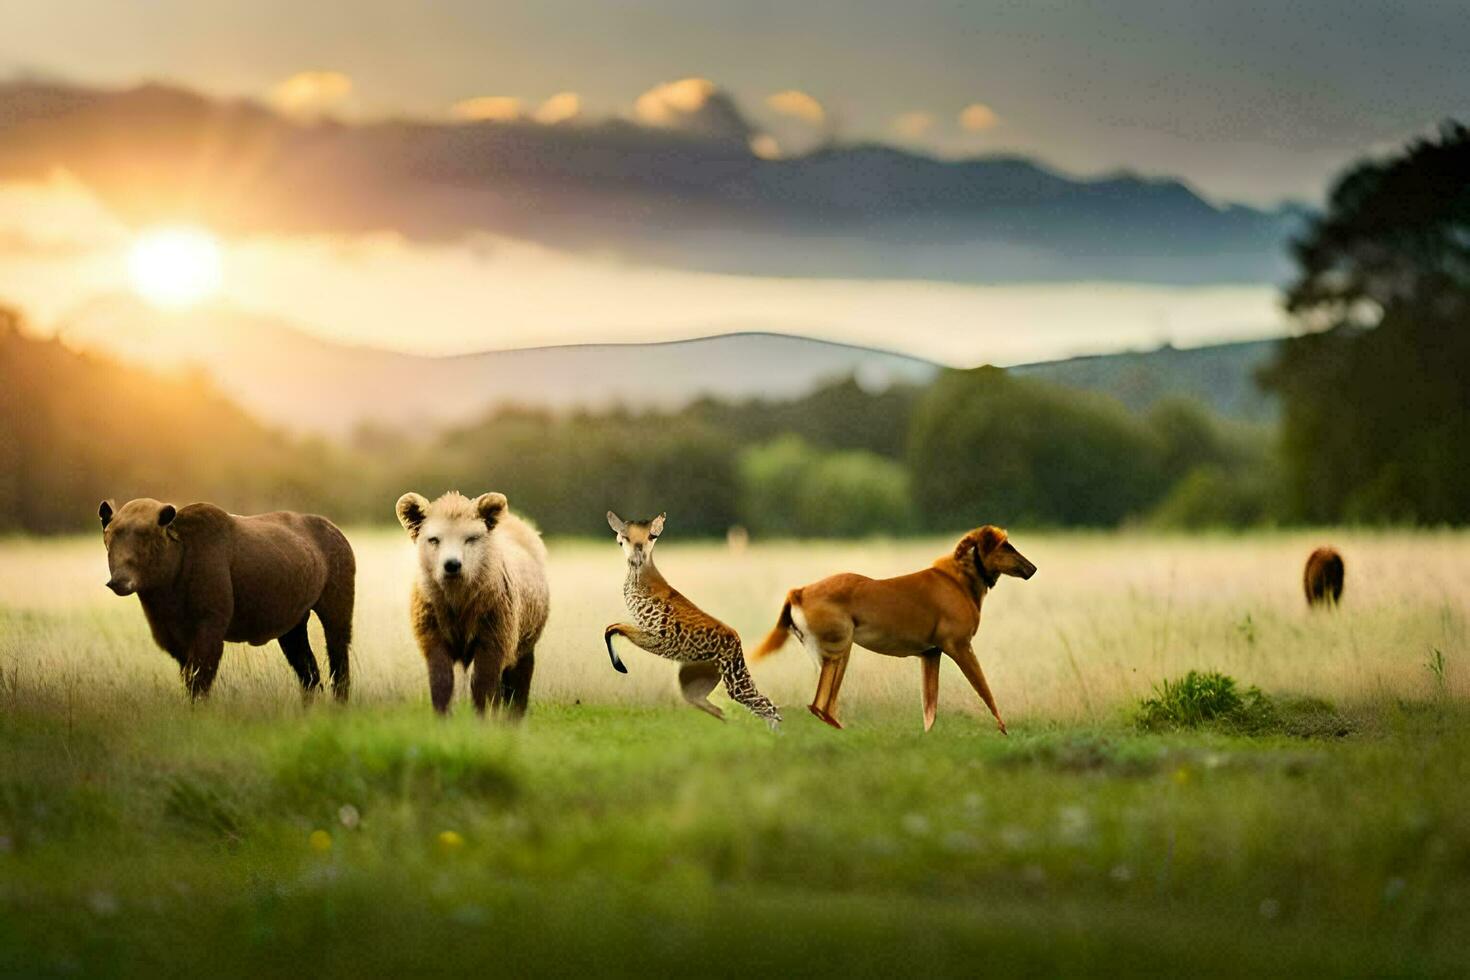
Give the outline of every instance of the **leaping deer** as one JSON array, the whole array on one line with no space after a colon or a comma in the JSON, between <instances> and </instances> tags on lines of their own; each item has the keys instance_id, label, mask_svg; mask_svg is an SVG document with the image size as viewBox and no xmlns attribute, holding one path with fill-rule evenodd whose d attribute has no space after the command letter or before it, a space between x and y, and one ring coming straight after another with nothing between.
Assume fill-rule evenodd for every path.
<instances>
[{"instance_id":1,"label":"leaping deer","mask_svg":"<svg viewBox=\"0 0 1470 980\"><path fill-rule=\"evenodd\" d=\"M739 635L730 627L701 610L667 582L654 565L651 552L664 527L666 515L661 514L651 520L626 522L610 510L606 516L628 561L623 593L635 623L615 623L605 627L604 638L613 668L626 674L627 670L613 647L613 637L619 634L646 651L680 663L679 680L684 699L693 706L723 721L723 711L708 700L708 695L722 679L728 694L776 730L781 720L777 707L757 690L747 668Z\"/></svg>"}]
</instances>

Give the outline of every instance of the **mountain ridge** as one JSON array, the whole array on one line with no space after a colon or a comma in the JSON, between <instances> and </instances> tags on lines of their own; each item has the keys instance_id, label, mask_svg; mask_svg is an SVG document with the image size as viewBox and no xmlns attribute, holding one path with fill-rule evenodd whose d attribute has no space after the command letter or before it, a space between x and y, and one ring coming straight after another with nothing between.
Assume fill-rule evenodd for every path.
<instances>
[{"instance_id":1,"label":"mountain ridge","mask_svg":"<svg viewBox=\"0 0 1470 980\"><path fill-rule=\"evenodd\" d=\"M1112 280L1180 284L1277 282L1289 272L1283 247L1300 223L1300 209L1211 203L1179 179L1115 173L1093 178L1072 177L1015 153L947 160L880 143L826 144L806 154L767 161L738 141L649 127L618 119L552 125L400 119L301 123L248 100L220 100L159 83L119 91L13 81L0 87L0 177L41 177L60 166L76 174L125 218L142 224L185 213L224 232L353 234L389 228L415 240L442 241L486 231L576 251L611 251L631 260L701 271L791 277L914 278L959 282Z\"/></svg>"},{"instance_id":2,"label":"mountain ridge","mask_svg":"<svg viewBox=\"0 0 1470 980\"><path fill-rule=\"evenodd\" d=\"M203 370L229 396L262 419L297 431L342 436L362 425L433 427L470 421L500 404L552 410L678 409L702 398L779 400L799 397L832 380L853 375L868 388L927 383L944 368L927 359L847 343L762 331L736 331L683 340L541 346L445 355L424 355L335 343L275 319L213 309L162 317L130 297L116 296L90 304L57 327L56 334L72 348L101 351L131 364L176 371ZM1276 342L1252 341L1195 348L1163 348L1018 365L1009 370L1065 386L1108 393L1137 411L1170 395L1195 396L1223 415L1253 421L1270 421L1275 411L1251 379Z\"/></svg>"}]
</instances>

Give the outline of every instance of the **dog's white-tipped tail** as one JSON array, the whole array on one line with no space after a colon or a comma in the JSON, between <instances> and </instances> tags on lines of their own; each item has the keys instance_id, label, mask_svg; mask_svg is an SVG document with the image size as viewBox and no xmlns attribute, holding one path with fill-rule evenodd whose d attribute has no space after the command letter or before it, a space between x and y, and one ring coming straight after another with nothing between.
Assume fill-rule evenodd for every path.
<instances>
[{"instance_id":1,"label":"dog's white-tipped tail","mask_svg":"<svg viewBox=\"0 0 1470 980\"><path fill-rule=\"evenodd\" d=\"M775 626L755 649L749 653L746 659L752 663L779 651L786 642L793 628L793 624L791 612L793 604L800 604L800 589L795 589L788 593Z\"/></svg>"}]
</instances>

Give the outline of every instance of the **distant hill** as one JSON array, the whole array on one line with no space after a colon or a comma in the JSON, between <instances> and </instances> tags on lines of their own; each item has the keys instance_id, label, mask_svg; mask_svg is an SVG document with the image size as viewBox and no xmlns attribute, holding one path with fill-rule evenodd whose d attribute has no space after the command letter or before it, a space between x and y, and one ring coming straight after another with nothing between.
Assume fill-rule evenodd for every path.
<instances>
[{"instance_id":1,"label":"distant hill","mask_svg":"<svg viewBox=\"0 0 1470 980\"><path fill-rule=\"evenodd\" d=\"M210 375L219 388L260 418L294 430L340 435L365 422L399 429L468 421L495 406L511 404L552 408L679 408L703 396L729 400L794 398L806 394L825 380L853 375L872 388L903 381L924 383L938 371L936 364L916 358L854 346L776 334L739 333L681 342L638 344L596 344L495 351L448 357L423 356L333 344L278 321L216 310L162 317L131 298L117 297L89 305L60 329L60 337L73 348L101 350L132 364L159 369L199 369Z\"/></svg>"},{"instance_id":2,"label":"distant hill","mask_svg":"<svg viewBox=\"0 0 1470 980\"><path fill-rule=\"evenodd\" d=\"M1274 422L1278 415L1278 404L1255 384L1255 373L1272 358L1278 341L1262 340L1184 349L1165 347L1156 350L1084 357L1013 367L1015 373L1074 388L1101 392L1117 398L1133 410L1143 410L1164 397L1181 396L1196 399L1227 418L1253 422Z\"/></svg>"},{"instance_id":3,"label":"distant hill","mask_svg":"<svg viewBox=\"0 0 1470 980\"><path fill-rule=\"evenodd\" d=\"M0 86L0 177L41 178L61 168L77 176L127 219L141 223L187 214L224 232L351 233L390 229L416 240L448 240L485 232L672 267L772 276L908 278L969 282L1116 280L1176 284L1276 282L1289 272L1283 244L1301 222L1298 208L1268 210L1208 202L1179 180L1124 173L1098 178L1069 177L1031 159L1007 155L945 161L881 144L832 145L789 159L762 160L738 137L647 128L618 119L556 124L408 120L297 123L249 101L219 100L160 84L113 91L19 80Z\"/></svg>"},{"instance_id":4,"label":"distant hill","mask_svg":"<svg viewBox=\"0 0 1470 980\"><path fill-rule=\"evenodd\" d=\"M801 397L828 380L852 375L870 389L899 382L926 383L941 369L935 363L898 354L807 338L763 333L738 333L671 343L576 345L487 352L449 357L422 356L330 343L280 321L224 311L201 311L163 316L130 298L120 296L88 305L61 327L60 337L73 348L102 351L135 365L164 370L200 370L253 415L291 430L340 436L367 422L395 429L432 428L472 420L495 406L511 404L556 409L611 407L677 409L700 398L779 401ZM1012 370L1070 387L1106 392L1138 410L1167 395L1189 395L1228 417L1256 422L1274 419L1273 404L1254 386L1254 371L1269 357L1273 342L1261 341L1191 349L1168 348L1026 365Z\"/></svg>"}]
</instances>

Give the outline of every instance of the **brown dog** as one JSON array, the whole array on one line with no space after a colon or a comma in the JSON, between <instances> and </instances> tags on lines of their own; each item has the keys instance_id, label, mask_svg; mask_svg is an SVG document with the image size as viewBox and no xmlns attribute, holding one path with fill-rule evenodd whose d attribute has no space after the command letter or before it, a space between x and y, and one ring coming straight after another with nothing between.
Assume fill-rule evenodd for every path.
<instances>
[{"instance_id":1,"label":"brown dog","mask_svg":"<svg viewBox=\"0 0 1470 980\"><path fill-rule=\"evenodd\" d=\"M1339 602L1343 590L1345 569L1344 562L1340 554L1330 547L1321 547L1313 551L1309 557L1304 570L1304 590L1308 604L1313 607L1323 605L1335 606Z\"/></svg>"},{"instance_id":2,"label":"brown dog","mask_svg":"<svg viewBox=\"0 0 1470 980\"><path fill-rule=\"evenodd\" d=\"M878 580L851 573L838 574L789 592L776 626L749 658L755 660L777 651L795 631L821 669L811 712L835 728L843 728L836 716L836 701L853 643L887 656L922 658L924 726L928 732L935 718L941 652L955 661L996 719L1001 733L1007 732L971 644L980 624L982 600L1003 574L1029 580L1037 569L1008 542L1005 530L988 525L966 534L951 553L936 560L930 568L900 577Z\"/></svg>"}]
</instances>

